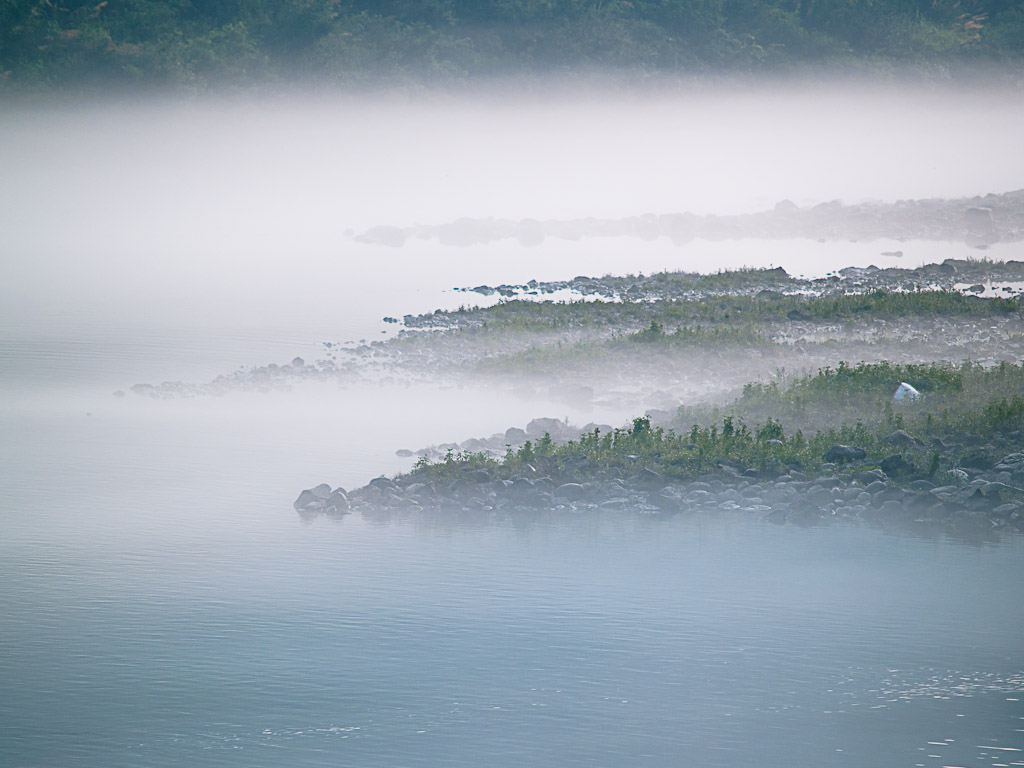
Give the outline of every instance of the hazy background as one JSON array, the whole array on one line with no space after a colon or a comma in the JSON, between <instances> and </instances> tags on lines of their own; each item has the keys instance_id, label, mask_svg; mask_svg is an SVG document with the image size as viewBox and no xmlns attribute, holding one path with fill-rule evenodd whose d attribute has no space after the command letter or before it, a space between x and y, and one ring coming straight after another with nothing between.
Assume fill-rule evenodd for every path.
<instances>
[{"instance_id":1,"label":"hazy background","mask_svg":"<svg viewBox=\"0 0 1024 768\"><path fill-rule=\"evenodd\" d=\"M1016 189L1024 178L1024 103L1014 91L847 86L841 88L756 86L628 93L616 88L605 100L559 91L528 95L520 91L385 98L302 95L261 99L109 101L5 109L0 117L0 332L7 343L26 336L115 340L143 332L172 350L174 333L187 333L196 358L224 353L221 370L313 353L313 344L378 336L381 318L458 305L470 298L441 293L457 286L667 269L709 270L746 265L781 265L794 274L818 275L847 265L916 265L972 253L962 244L695 242L677 249L666 242L616 241L547 242L531 250L510 242L463 250L413 240L400 251L358 244L349 235L375 225L441 224L462 217L554 218L613 217L686 211L723 214L765 210L784 198L806 205L839 198L847 202L965 196ZM141 366L126 377L186 377L190 370ZM1015 247L998 245L986 255L1011 258ZM879 255L899 248L906 255L899 261ZM230 333L231 344L212 341Z\"/></svg>"}]
</instances>

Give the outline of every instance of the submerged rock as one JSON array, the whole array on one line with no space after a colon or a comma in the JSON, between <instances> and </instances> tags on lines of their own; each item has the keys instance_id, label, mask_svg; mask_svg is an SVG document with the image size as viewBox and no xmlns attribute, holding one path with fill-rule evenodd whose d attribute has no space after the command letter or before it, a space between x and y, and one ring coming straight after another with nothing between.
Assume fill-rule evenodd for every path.
<instances>
[{"instance_id":1,"label":"submerged rock","mask_svg":"<svg viewBox=\"0 0 1024 768\"><path fill-rule=\"evenodd\" d=\"M293 504L294 508L300 512L320 511L347 512L350 506L349 500L344 489L340 487L332 491L331 486L325 483L310 489L303 490Z\"/></svg>"}]
</instances>

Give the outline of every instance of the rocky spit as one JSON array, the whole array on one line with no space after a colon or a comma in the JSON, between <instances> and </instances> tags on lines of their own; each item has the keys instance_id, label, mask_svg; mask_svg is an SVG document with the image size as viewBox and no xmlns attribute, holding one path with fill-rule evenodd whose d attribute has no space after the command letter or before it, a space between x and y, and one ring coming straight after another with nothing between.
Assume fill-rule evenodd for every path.
<instances>
[{"instance_id":1,"label":"rocky spit","mask_svg":"<svg viewBox=\"0 0 1024 768\"><path fill-rule=\"evenodd\" d=\"M541 457L512 476L502 469L462 467L442 481L422 478L415 472L393 478L379 477L351 492L324 484L301 492L294 506L303 519L356 512L372 517L440 512L489 517L544 511L568 514L599 510L635 514L658 515L691 513L736 514L773 524L818 525L844 520L863 522L901 530L942 531L980 539L1002 531L1024 532L1024 453L1016 452L991 461L976 460L927 476L908 471L912 466L899 452L868 469L853 462L826 463L813 472L782 468L767 472L721 465L716 470L689 479L674 479L643 467L591 467L585 455L554 461ZM837 460L857 451L855 446L835 446Z\"/></svg>"},{"instance_id":2,"label":"rocky spit","mask_svg":"<svg viewBox=\"0 0 1024 768\"><path fill-rule=\"evenodd\" d=\"M777 299L780 295L825 296L873 291L957 290L972 295L1008 297L1020 293L1024 279L1024 262L1012 260L1004 262L947 258L943 262L927 264L914 268L847 267L827 276L809 279L791 276L782 267L760 270L756 274L737 272L742 280L722 281L717 276L683 272L633 276L577 276L569 280L457 288L458 291L489 296L498 295L507 299L540 297L567 292L582 297L612 301L700 300L721 295L750 296L767 300ZM402 321L405 327L430 329L459 327L467 321L463 314L435 312L417 316L407 315Z\"/></svg>"},{"instance_id":3,"label":"rocky spit","mask_svg":"<svg viewBox=\"0 0 1024 768\"><path fill-rule=\"evenodd\" d=\"M257 366L228 373L207 382L138 383L130 388L132 394L156 399L215 396L241 391L272 392L310 383L344 386L407 384L429 381L452 387L481 382L520 391L533 390L554 400L633 408L665 408L664 401L691 402L713 396L706 383L712 378L720 392L729 392L754 378L768 377L781 368L792 371L809 370L845 360L916 362L971 360L988 364L1024 357L1024 319L1019 312L990 317L948 316L888 317L865 313L839 319L811 318L799 311L783 312L757 326L762 342L688 349L686 355L651 355L640 349L617 348L612 356L581 355L542 365L525 365L516 355L559 346L591 342L599 344L648 324L650 317L627 319L610 310L600 325L571 324L548 330L483 329L489 317L488 310L438 312L387 319L403 327L395 339L357 344L324 341L324 359ZM534 294L537 299L567 289L582 296L620 302L616 306L645 308L653 313L661 300L707 300L719 296L751 296L768 306L796 297L835 296L879 290L898 292L932 289L956 290L974 296L1015 298L1024 286L1024 262L949 259L913 269L846 268L831 276L809 280L794 278L781 269L706 275L671 273L642 276L577 277L567 281L470 288L466 291L517 296ZM533 313L532 302L522 302L517 311L527 320ZM705 327L729 327L729 323L707 323Z\"/></svg>"}]
</instances>

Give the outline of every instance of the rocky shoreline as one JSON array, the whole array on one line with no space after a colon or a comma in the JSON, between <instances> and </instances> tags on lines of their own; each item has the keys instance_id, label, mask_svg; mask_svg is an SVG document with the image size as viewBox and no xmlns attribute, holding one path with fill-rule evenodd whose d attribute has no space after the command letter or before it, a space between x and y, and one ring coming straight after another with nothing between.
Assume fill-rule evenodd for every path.
<instances>
[{"instance_id":1,"label":"rocky shoreline","mask_svg":"<svg viewBox=\"0 0 1024 768\"><path fill-rule=\"evenodd\" d=\"M323 342L324 359L257 366L228 373L204 383L173 381L134 384L131 393L152 398L216 396L235 391L276 392L311 382L343 386L432 381L452 387L487 380L489 386L536 390L555 400L592 400L597 405L620 402L632 409L663 408L663 401L687 402L712 396L698 372L708 370L722 393L778 370L810 370L835 362L838 353L849 360L888 360L910 362L970 359L988 364L1024 356L1024 321L1019 312L980 311L983 304L1016 301L1024 284L1024 262L951 259L913 269L846 268L831 276L809 280L792 277L781 269L742 270L705 275L680 272L625 276L579 277L566 281L466 288L471 292L532 299L393 319L402 328L395 338L369 343ZM949 312L926 308L914 313L888 311L867 295L881 291L891 295L941 291L964 296L964 305ZM704 335L666 355L663 345L619 343L656 321L671 333L679 324ZM840 314L828 310L833 299L864 295L865 301ZM542 300L564 289L588 300L567 303Z\"/></svg>"},{"instance_id":2,"label":"rocky shoreline","mask_svg":"<svg viewBox=\"0 0 1024 768\"><path fill-rule=\"evenodd\" d=\"M302 492L293 506L303 518L359 512L369 515L408 514L440 512L492 515L515 514L543 510L569 514L597 510L642 514L735 513L776 524L817 525L843 520L856 520L901 529L941 530L978 535L1005 530L1024 532L1024 452L1010 453L990 462L982 458L986 451L976 451L956 467L930 475L915 472L903 453L895 453L883 460L880 467L840 461L858 450L849 446L835 446L830 457L837 459L808 472L790 468L767 471L740 468L726 464L692 478L672 478L641 466L592 467L583 453L557 461L541 458L512 475L502 469L465 465L443 480L420 479L415 472L393 478L379 477L350 492L324 484ZM915 438L898 432L890 436L892 445Z\"/></svg>"}]
</instances>

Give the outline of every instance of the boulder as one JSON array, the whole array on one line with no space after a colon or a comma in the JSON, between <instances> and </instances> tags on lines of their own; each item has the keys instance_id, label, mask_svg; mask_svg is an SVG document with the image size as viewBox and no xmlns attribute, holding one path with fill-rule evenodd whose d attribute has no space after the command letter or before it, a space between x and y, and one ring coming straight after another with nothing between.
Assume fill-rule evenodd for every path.
<instances>
[{"instance_id":1,"label":"boulder","mask_svg":"<svg viewBox=\"0 0 1024 768\"><path fill-rule=\"evenodd\" d=\"M851 461L860 460L866 458L866 451L862 448L854 446L844 445L835 445L824 454L825 461L836 463L845 463Z\"/></svg>"},{"instance_id":2,"label":"boulder","mask_svg":"<svg viewBox=\"0 0 1024 768\"><path fill-rule=\"evenodd\" d=\"M646 468L641 468L632 479L633 484L636 488L646 490L651 490L663 488L666 484L666 479L662 474Z\"/></svg>"},{"instance_id":3,"label":"boulder","mask_svg":"<svg viewBox=\"0 0 1024 768\"><path fill-rule=\"evenodd\" d=\"M884 459L880 464L881 469L886 475L893 476L897 476L909 473L915 470L913 464L907 461L902 454L895 454Z\"/></svg>"},{"instance_id":4,"label":"boulder","mask_svg":"<svg viewBox=\"0 0 1024 768\"><path fill-rule=\"evenodd\" d=\"M876 481L880 481L884 482L887 478L884 472L879 469L861 471L855 475L855 479L866 486Z\"/></svg>"},{"instance_id":5,"label":"boulder","mask_svg":"<svg viewBox=\"0 0 1024 768\"><path fill-rule=\"evenodd\" d=\"M986 452L975 452L966 455L961 458L959 463L963 467L971 469L989 470L995 467L996 462Z\"/></svg>"},{"instance_id":6,"label":"boulder","mask_svg":"<svg viewBox=\"0 0 1024 768\"><path fill-rule=\"evenodd\" d=\"M331 493L331 488L326 482L309 489L309 492L320 499L326 499Z\"/></svg>"},{"instance_id":7,"label":"boulder","mask_svg":"<svg viewBox=\"0 0 1024 768\"><path fill-rule=\"evenodd\" d=\"M1020 512L1024 507L1020 503L1014 502L1009 502L1011 503L1002 504L992 509L991 514L996 517L1003 518L1009 518L1015 514Z\"/></svg>"},{"instance_id":8,"label":"boulder","mask_svg":"<svg viewBox=\"0 0 1024 768\"><path fill-rule=\"evenodd\" d=\"M505 443L512 445L521 445L527 441L528 437L527 432L519 428L513 427L506 430L504 437Z\"/></svg>"},{"instance_id":9,"label":"boulder","mask_svg":"<svg viewBox=\"0 0 1024 768\"><path fill-rule=\"evenodd\" d=\"M294 508L298 511L320 508L324 506L324 500L312 492L313 491L308 489L302 491L293 504Z\"/></svg>"},{"instance_id":10,"label":"boulder","mask_svg":"<svg viewBox=\"0 0 1024 768\"><path fill-rule=\"evenodd\" d=\"M346 493L343 488L337 488L324 502L326 510L336 513L348 513L351 507L350 502Z\"/></svg>"},{"instance_id":11,"label":"boulder","mask_svg":"<svg viewBox=\"0 0 1024 768\"><path fill-rule=\"evenodd\" d=\"M566 483L559 486L555 489L554 493L557 498L562 498L570 501L579 499L583 497L585 493L585 489L583 485L578 483Z\"/></svg>"},{"instance_id":12,"label":"boulder","mask_svg":"<svg viewBox=\"0 0 1024 768\"><path fill-rule=\"evenodd\" d=\"M553 437L560 433L564 426L560 420L552 418L538 418L530 421L527 426L526 431L527 435L531 437L540 437L547 433Z\"/></svg>"},{"instance_id":13,"label":"boulder","mask_svg":"<svg viewBox=\"0 0 1024 768\"><path fill-rule=\"evenodd\" d=\"M905 382L901 382L893 396L893 400L897 402L906 402L915 401L920 398L920 392L911 385Z\"/></svg>"},{"instance_id":14,"label":"boulder","mask_svg":"<svg viewBox=\"0 0 1024 768\"><path fill-rule=\"evenodd\" d=\"M902 448L913 447L923 445L923 442L901 429L899 429L883 437L883 442L898 448Z\"/></svg>"}]
</instances>

